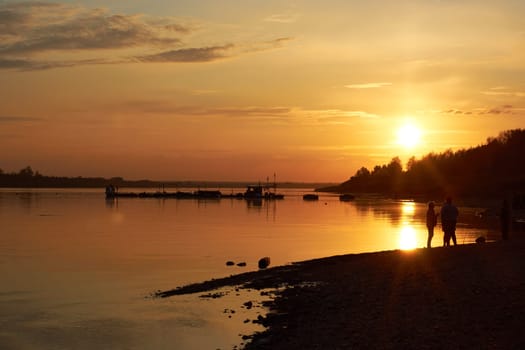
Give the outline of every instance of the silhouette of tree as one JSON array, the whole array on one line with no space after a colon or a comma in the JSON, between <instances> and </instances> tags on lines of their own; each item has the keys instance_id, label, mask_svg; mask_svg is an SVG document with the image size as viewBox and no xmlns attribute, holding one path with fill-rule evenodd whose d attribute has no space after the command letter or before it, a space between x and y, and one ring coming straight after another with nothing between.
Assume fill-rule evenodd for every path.
<instances>
[{"instance_id":1,"label":"silhouette of tree","mask_svg":"<svg viewBox=\"0 0 525 350\"><path fill-rule=\"evenodd\" d=\"M500 196L510 191L525 191L525 130L521 129L503 131L495 138L488 138L486 144L468 149L464 149L454 152L450 149L440 154L430 153L418 160L414 157L410 158L407 164L407 170L404 172L399 157L394 157L388 165L376 165L371 173L363 166L347 181L338 186L321 189L322 190L341 192L360 192L381 193L395 196L399 195L412 196L442 196L446 194L469 196L488 197Z\"/></svg>"},{"instance_id":2,"label":"silhouette of tree","mask_svg":"<svg viewBox=\"0 0 525 350\"><path fill-rule=\"evenodd\" d=\"M370 176L370 172L366 167L362 167L357 171L355 176L358 177L366 177Z\"/></svg>"},{"instance_id":3,"label":"silhouette of tree","mask_svg":"<svg viewBox=\"0 0 525 350\"><path fill-rule=\"evenodd\" d=\"M32 168L29 166L27 166L19 171L19 175L23 177L32 177L34 174Z\"/></svg>"}]
</instances>

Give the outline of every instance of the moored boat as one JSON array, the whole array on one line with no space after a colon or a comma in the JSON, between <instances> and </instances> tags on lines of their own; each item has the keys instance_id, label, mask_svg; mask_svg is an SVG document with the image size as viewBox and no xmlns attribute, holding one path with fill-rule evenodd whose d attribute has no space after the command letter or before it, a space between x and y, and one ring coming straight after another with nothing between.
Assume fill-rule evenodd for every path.
<instances>
[{"instance_id":1,"label":"moored boat","mask_svg":"<svg viewBox=\"0 0 525 350\"><path fill-rule=\"evenodd\" d=\"M316 194L306 194L304 195L303 196L303 200L315 201L319 199L319 196Z\"/></svg>"},{"instance_id":2,"label":"moored boat","mask_svg":"<svg viewBox=\"0 0 525 350\"><path fill-rule=\"evenodd\" d=\"M242 198L249 200L257 200L261 199L272 200L284 199L284 194L280 194L275 192L270 191L268 185L266 188L261 185L251 185L253 186L248 186L246 190L242 196Z\"/></svg>"},{"instance_id":3,"label":"moored boat","mask_svg":"<svg viewBox=\"0 0 525 350\"><path fill-rule=\"evenodd\" d=\"M201 200L228 198L233 198L251 200L277 200L284 199L284 194L269 191L268 188L264 188L263 186L258 185L256 186L248 186L246 191L235 194L224 194L217 190L199 190L191 192L183 192L179 191L175 192L158 191L154 192L120 192L115 187L111 186L106 187L105 195L107 199L122 198L159 198L166 199L170 198L179 199L203 199Z\"/></svg>"}]
</instances>

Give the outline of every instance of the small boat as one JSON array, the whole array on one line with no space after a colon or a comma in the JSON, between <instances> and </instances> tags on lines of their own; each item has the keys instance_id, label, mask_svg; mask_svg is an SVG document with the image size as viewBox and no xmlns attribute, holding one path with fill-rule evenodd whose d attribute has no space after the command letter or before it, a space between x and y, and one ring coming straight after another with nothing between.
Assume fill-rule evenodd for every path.
<instances>
[{"instance_id":1,"label":"small boat","mask_svg":"<svg viewBox=\"0 0 525 350\"><path fill-rule=\"evenodd\" d=\"M269 191L268 187L264 188L264 187L260 185L255 185L257 186L248 186L247 189L242 196L244 199L251 200L257 200L261 199L272 200L284 199L284 194L281 194Z\"/></svg>"},{"instance_id":2,"label":"small boat","mask_svg":"<svg viewBox=\"0 0 525 350\"><path fill-rule=\"evenodd\" d=\"M306 194L304 195L303 196L303 200L315 201L319 199L319 196L316 194Z\"/></svg>"},{"instance_id":3,"label":"small boat","mask_svg":"<svg viewBox=\"0 0 525 350\"><path fill-rule=\"evenodd\" d=\"M263 197L263 187L259 185L257 186L248 186L245 192L244 193L244 198L247 199L262 199Z\"/></svg>"},{"instance_id":4,"label":"small boat","mask_svg":"<svg viewBox=\"0 0 525 350\"><path fill-rule=\"evenodd\" d=\"M342 201L351 201L355 199L355 196L351 194L342 194L339 196L339 200Z\"/></svg>"}]
</instances>

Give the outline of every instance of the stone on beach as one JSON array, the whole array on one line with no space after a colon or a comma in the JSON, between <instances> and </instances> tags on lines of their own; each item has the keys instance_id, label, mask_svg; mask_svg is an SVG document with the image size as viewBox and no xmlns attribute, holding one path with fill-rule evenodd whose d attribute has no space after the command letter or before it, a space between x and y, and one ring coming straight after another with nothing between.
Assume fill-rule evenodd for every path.
<instances>
[{"instance_id":1,"label":"stone on beach","mask_svg":"<svg viewBox=\"0 0 525 350\"><path fill-rule=\"evenodd\" d=\"M479 244L487 242L486 241L486 240L484 236L481 236L479 237L474 241Z\"/></svg>"},{"instance_id":2,"label":"stone on beach","mask_svg":"<svg viewBox=\"0 0 525 350\"><path fill-rule=\"evenodd\" d=\"M258 266L260 269L264 269L268 267L270 264L270 258L268 257L262 257L258 262Z\"/></svg>"}]
</instances>

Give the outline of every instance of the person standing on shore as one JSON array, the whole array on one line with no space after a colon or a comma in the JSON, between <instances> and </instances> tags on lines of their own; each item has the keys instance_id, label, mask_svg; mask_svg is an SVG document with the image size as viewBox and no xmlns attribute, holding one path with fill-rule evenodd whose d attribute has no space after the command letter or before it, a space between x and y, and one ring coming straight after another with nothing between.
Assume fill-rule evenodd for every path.
<instances>
[{"instance_id":1,"label":"person standing on shore","mask_svg":"<svg viewBox=\"0 0 525 350\"><path fill-rule=\"evenodd\" d=\"M446 203L442 206L441 211L441 217L442 229L444 233L444 246L450 246L450 239L452 238L454 245L457 245L456 237L455 232L456 228L457 218L459 214L457 207L453 205L451 197L446 197Z\"/></svg>"},{"instance_id":2,"label":"person standing on shore","mask_svg":"<svg viewBox=\"0 0 525 350\"><path fill-rule=\"evenodd\" d=\"M427 244L427 248L431 248L431 243L434 233L434 229L437 224L437 218L439 214L436 214L434 210L435 205L434 202L429 202L428 205L428 209L426 215L426 224L428 232Z\"/></svg>"}]
</instances>

